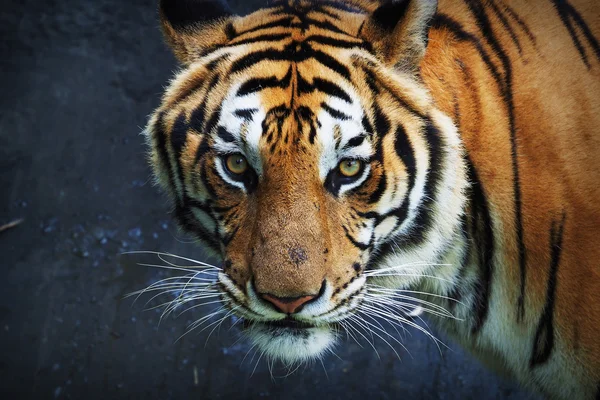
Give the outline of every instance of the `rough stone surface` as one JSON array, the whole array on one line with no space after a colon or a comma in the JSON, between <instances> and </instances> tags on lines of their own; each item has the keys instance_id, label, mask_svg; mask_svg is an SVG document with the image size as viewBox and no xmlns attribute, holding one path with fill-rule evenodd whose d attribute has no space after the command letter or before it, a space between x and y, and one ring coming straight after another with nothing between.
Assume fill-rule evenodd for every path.
<instances>
[{"instance_id":1,"label":"rough stone surface","mask_svg":"<svg viewBox=\"0 0 600 400\"><path fill-rule=\"evenodd\" d=\"M151 110L157 105L163 87L177 65L160 38L155 0L3 0L0 15L0 110L0 223L23 217L24 224L0 234L0 394L1 398L171 399L197 398L382 399L522 399L533 398L507 382L501 381L457 348L439 350L433 342L415 330L401 339L411 355L395 344L402 361L382 341L375 341L379 357L364 339L361 347L350 340L336 348L337 355L305 367L285 379L285 370L275 367L272 378L269 366L242 341L235 342L239 332L229 319L207 339L210 330L189 334L177 342L189 323L207 312L200 307L175 318L167 318L159 325L160 311L143 311L147 296L135 303L124 296L170 274L166 270L137 266L138 262L158 263L157 257L122 254L134 250L166 251L203 259L202 251L177 233L170 219L166 199L152 186L140 133ZM238 0L237 9L250 9L253 3Z\"/></svg>"}]
</instances>

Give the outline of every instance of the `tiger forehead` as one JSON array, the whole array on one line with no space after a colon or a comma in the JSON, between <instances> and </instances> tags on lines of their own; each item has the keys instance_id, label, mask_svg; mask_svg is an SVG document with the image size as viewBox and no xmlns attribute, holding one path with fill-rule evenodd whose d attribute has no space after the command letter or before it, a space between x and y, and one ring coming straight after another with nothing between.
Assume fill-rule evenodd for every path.
<instances>
[{"instance_id":1,"label":"tiger forehead","mask_svg":"<svg viewBox=\"0 0 600 400\"><path fill-rule=\"evenodd\" d=\"M277 33L287 33L297 39L305 38L307 33L319 29L342 34L355 36L368 13L372 11L346 1L326 0L286 0L282 1L275 1L271 7L265 7L246 17L236 19L231 25L229 31L230 38L236 36L238 40L247 38L254 33L258 36L266 32L270 34Z\"/></svg>"}]
</instances>

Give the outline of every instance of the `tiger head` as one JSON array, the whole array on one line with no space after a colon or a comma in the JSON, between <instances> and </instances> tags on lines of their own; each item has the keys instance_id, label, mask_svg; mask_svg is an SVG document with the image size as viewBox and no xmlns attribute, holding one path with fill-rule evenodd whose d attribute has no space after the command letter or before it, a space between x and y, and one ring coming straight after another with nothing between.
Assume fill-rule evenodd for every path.
<instances>
[{"instance_id":1,"label":"tiger head","mask_svg":"<svg viewBox=\"0 0 600 400\"><path fill-rule=\"evenodd\" d=\"M288 0L271 2L264 8L245 16L232 15L222 1L164 0L159 3L163 32L183 68L173 79L146 129L156 178L173 200L175 217L183 229L201 240L212 253L224 261L218 284L224 302L231 312L244 319L249 338L268 355L290 363L319 356L334 344L338 328L360 311L374 315L382 311L369 302L369 289L379 276L379 285L407 287L441 267L434 266L453 257L452 245L460 228L466 183L461 142L451 120L437 109L419 76L419 65L427 48L427 26L436 11L436 0L413 0L380 2L363 0Z\"/></svg>"}]
</instances>

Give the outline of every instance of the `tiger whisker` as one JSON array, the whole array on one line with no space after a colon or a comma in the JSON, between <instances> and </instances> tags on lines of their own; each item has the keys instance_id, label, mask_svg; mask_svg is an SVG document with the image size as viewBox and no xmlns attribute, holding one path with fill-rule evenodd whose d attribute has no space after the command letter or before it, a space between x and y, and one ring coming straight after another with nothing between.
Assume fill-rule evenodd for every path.
<instances>
[{"instance_id":1,"label":"tiger whisker","mask_svg":"<svg viewBox=\"0 0 600 400\"><path fill-rule=\"evenodd\" d=\"M189 296L189 300L188 300L187 296L185 299L178 300L178 297L174 299L164 303L154 306L143 309L146 311L150 311L164 307L168 307L176 302L176 306L179 306L187 302L192 300L209 298L219 295L218 293L213 293L211 294L206 294ZM153 298L170 293L172 291L166 291L158 294L153 297ZM153 300L151 299L145 304L147 304Z\"/></svg>"},{"instance_id":2,"label":"tiger whisker","mask_svg":"<svg viewBox=\"0 0 600 400\"><path fill-rule=\"evenodd\" d=\"M224 321L226 321L229 316L232 315L239 306L232 308L220 321L210 332L205 342L205 347L206 347L210 338L214 331L218 329L222 325ZM208 328L207 326L200 331L201 332Z\"/></svg>"},{"instance_id":3,"label":"tiger whisker","mask_svg":"<svg viewBox=\"0 0 600 400\"><path fill-rule=\"evenodd\" d=\"M152 289L151 291L159 290L163 290L163 291L153 296L145 303L144 307L147 307L149 303L150 303L155 299L161 296L166 295L171 293L174 295L182 290L180 287L175 288L163 287L162 288ZM218 293L213 289L207 289L204 288L200 289L187 289L189 293L192 291L207 294ZM174 300L180 297L178 294ZM159 307L153 307L152 310Z\"/></svg>"},{"instance_id":4,"label":"tiger whisker","mask_svg":"<svg viewBox=\"0 0 600 400\"><path fill-rule=\"evenodd\" d=\"M216 268L217 269L222 270L222 268L200 261L188 258L170 253L166 253L153 251L131 251L127 252L124 252L120 254L127 255L141 254L162 256L175 258L194 263L200 265L208 267Z\"/></svg>"},{"instance_id":5,"label":"tiger whisker","mask_svg":"<svg viewBox=\"0 0 600 400\"><path fill-rule=\"evenodd\" d=\"M147 292L147 291L154 290L153 288L157 287L167 282L167 281L176 280L180 279L180 277L169 277L171 278L166 278L153 283L144 289L130 293L124 296L124 298L133 297L131 296L137 295L136 299L134 300L133 304L135 304L141 295Z\"/></svg>"},{"instance_id":6,"label":"tiger whisker","mask_svg":"<svg viewBox=\"0 0 600 400\"><path fill-rule=\"evenodd\" d=\"M363 303L363 307L367 309L377 315L400 324L404 324L412 327L422 332L432 339L436 344L441 353L439 346L440 344L447 348L449 348L447 345L433 335L433 334L417 324L398 315L394 314L387 313L382 311L377 308L372 307Z\"/></svg>"},{"instance_id":7,"label":"tiger whisker","mask_svg":"<svg viewBox=\"0 0 600 400\"><path fill-rule=\"evenodd\" d=\"M273 374L273 368L274 358L270 358L267 362L268 370L269 370L270 376L272 382L275 382L275 378Z\"/></svg>"},{"instance_id":8,"label":"tiger whisker","mask_svg":"<svg viewBox=\"0 0 600 400\"><path fill-rule=\"evenodd\" d=\"M409 314L416 306L411 303L400 302L392 303L391 302L383 303L378 299L365 299L367 302L377 306L386 305L393 308L399 308L402 313ZM438 316L442 318L447 318L461 320L455 317L451 314L443 313L420 306L422 308L423 312L427 312L429 314Z\"/></svg>"},{"instance_id":9,"label":"tiger whisker","mask_svg":"<svg viewBox=\"0 0 600 400\"><path fill-rule=\"evenodd\" d=\"M368 292L365 296L372 302L380 304L387 304L392 305L396 304L406 306L414 307L417 305L410 303L402 302L396 299L412 301L423 306L433 307L433 309L423 307L424 310L433 314L453 319L462 320L455 316L449 311L443 307L434 303L425 300L399 294L394 295L396 296L376 295L369 293Z\"/></svg>"},{"instance_id":10,"label":"tiger whisker","mask_svg":"<svg viewBox=\"0 0 600 400\"><path fill-rule=\"evenodd\" d=\"M379 354L372 341L369 341L365 335L357 329L355 327L355 331L368 342L375 352L379 360L381 360L381 358ZM349 321L353 321L363 329L369 332L369 329L366 329L359 321L356 317L356 313L355 315L349 316L348 319Z\"/></svg>"},{"instance_id":11,"label":"tiger whisker","mask_svg":"<svg viewBox=\"0 0 600 400\"><path fill-rule=\"evenodd\" d=\"M364 348L362 345L354 335L353 336L352 330L355 329L350 323L346 323L345 321L339 321L338 323L343 327L347 335L348 336L349 336L356 342L359 347Z\"/></svg>"},{"instance_id":12,"label":"tiger whisker","mask_svg":"<svg viewBox=\"0 0 600 400\"><path fill-rule=\"evenodd\" d=\"M402 348L408 352L407 348L396 338L388 332L385 329L375 318L369 315L365 315L365 317L367 317L375 322L380 326L375 326L375 325L369 322L364 318L363 317L363 321L379 331L384 333L389 337L399 344ZM399 360L401 360L401 358L394 347L384 338L375 332L374 332L377 336L387 344L392 350L395 353Z\"/></svg>"},{"instance_id":13,"label":"tiger whisker","mask_svg":"<svg viewBox=\"0 0 600 400\"><path fill-rule=\"evenodd\" d=\"M356 318L366 325L366 327L369 331L371 334L376 336L389 346L394 352L399 359L400 359L400 357L396 351L390 343L370 328L368 327L371 326L377 328L376 326L371 323L370 323L360 316L357 313ZM381 359L378 354L379 359L381 360Z\"/></svg>"},{"instance_id":14,"label":"tiger whisker","mask_svg":"<svg viewBox=\"0 0 600 400\"><path fill-rule=\"evenodd\" d=\"M183 314L196 308L197 308L213 304L217 304L223 302L220 300L214 300L216 301L211 301L193 305L193 306L187 308L176 315L176 318L180 317ZM180 303L174 305L165 310L161 316L161 320L163 316L167 316L173 312L184 304L188 302L202 299L206 298L191 298L193 299L186 300Z\"/></svg>"},{"instance_id":15,"label":"tiger whisker","mask_svg":"<svg viewBox=\"0 0 600 400\"><path fill-rule=\"evenodd\" d=\"M391 273L373 274L365 273L366 278L381 277L407 277L428 278L449 283L455 283L452 281L447 279L426 274L415 274L403 273L397 272L399 273Z\"/></svg>"},{"instance_id":16,"label":"tiger whisker","mask_svg":"<svg viewBox=\"0 0 600 400\"><path fill-rule=\"evenodd\" d=\"M412 337L411 333L403 324L393 323L388 319L386 318L381 318L389 324L393 326L397 331L397 327L401 328L404 335L409 335ZM394 314L398 311L391 308L387 305L379 304L378 307L382 308L384 311L393 314ZM400 307L401 311L404 312L402 307Z\"/></svg>"},{"instance_id":17,"label":"tiger whisker","mask_svg":"<svg viewBox=\"0 0 600 400\"><path fill-rule=\"evenodd\" d=\"M400 269L404 269L405 267L420 266L451 266L451 264L438 263L420 262L415 262L411 263L403 264L391 267L380 268L371 270L368 270L367 273L376 273L381 271L384 272L395 271Z\"/></svg>"},{"instance_id":18,"label":"tiger whisker","mask_svg":"<svg viewBox=\"0 0 600 400\"><path fill-rule=\"evenodd\" d=\"M138 291L127 296L129 297L135 295L160 291L164 291L153 297L154 298L160 296L161 294L174 293L180 292L184 289L184 285L172 284L170 285L166 285L153 288L148 290ZM186 293L190 292L207 293L214 293L217 291L209 287L213 285L189 285L185 290Z\"/></svg>"},{"instance_id":19,"label":"tiger whisker","mask_svg":"<svg viewBox=\"0 0 600 400\"><path fill-rule=\"evenodd\" d=\"M255 343L249 348L245 355L242 359L240 363L240 367L244 362L245 360L253 349L257 346L257 343ZM238 339L239 340L242 338ZM237 344L237 341L236 342Z\"/></svg>"},{"instance_id":20,"label":"tiger whisker","mask_svg":"<svg viewBox=\"0 0 600 400\"><path fill-rule=\"evenodd\" d=\"M428 292L417 291L404 289L394 289L388 288L378 285L373 284L369 284L369 289L385 292L398 293L398 292L403 293L408 293L429 296L439 298L457 303L458 304L465 305L465 304L454 298L446 296Z\"/></svg>"},{"instance_id":21,"label":"tiger whisker","mask_svg":"<svg viewBox=\"0 0 600 400\"><path fill-rule=\"evenodd\" d=\"M265 353L265 351L262 351L260 355L251 374L250 377L254 377L253 376L260 361L264 355Z\"/></svg>"},{"instance_id":22,"label":"tiger whisker","mask_svg":"<svg viewBox=\"0 0 600 400\"><path fill-rule=\"evenodd\" d=\"M319 360L322 366L326 376L326 377L329 382L329 376L328 374L322 358L319 358Z\"/></svg>"},{"instance_id":23,"label":"tiger whisker","mask_svg":"<svg viewBox=\"0 0 600 400\"><path fill-rule=\"evenodd\" d=\"M282 377L285 378L286 378L290 376L296 372L302 365L302 363L294 363L290 363L287 374ZM296 364L296 367L290 373L290 370L294 365L295 364Z\"/></svg>"},{"instance_id":24,"label":"tiger whisker","mask_svg":"<svg viewBox=\"0 0 600 400\"><path fill-rule=\"evenodd\" d=\"M214 316L224 312L225 311L224 307L221 307L221 308L214 312L201 318L190 325L188 328L175 342L176 343L189 333L195 329L203 323L208 320Z\"/></svg>"},{"instance_id":25,"label":"tiger whisker","mask_svg":"<svg viewBox=\"0 0 600 400\"><path fill-rule=\"evenodd\" d=\"M447 296L437 295L430 293L417 291L403 290L389 291L376 288L368 288L367 292L369 295L392 300L399 299L413 301L417 303L431 307L454 319L460 320L460 318L456 317L448 310L442 306L421 298L407 295L402 293L408 293L435 297L450 301L453 301L459 304L464 305L464 304Z\"/></svg>"},{"instance_id":26,"label":"tiger whisker","mask_svg":"<svg viewBox=\"0 0 600 400\"><path fill-rule=\"evenodd\" d=\"M136 265L154 268L164 269L177 271L181 271L193 273L196 273L197 271L192 269L177 267L168 266L155 264L139 263Z\"/></svg>"}]
</instances>

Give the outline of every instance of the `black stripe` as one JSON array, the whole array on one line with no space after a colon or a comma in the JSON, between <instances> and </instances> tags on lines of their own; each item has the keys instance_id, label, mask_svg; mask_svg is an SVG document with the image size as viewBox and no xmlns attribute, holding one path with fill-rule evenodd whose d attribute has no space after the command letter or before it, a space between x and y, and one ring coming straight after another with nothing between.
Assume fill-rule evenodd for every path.
<instances>
[{"instance_id":1,"label":"black stripe","mask_svg":"<svg viewBox=\"0 0 600 400\"><path fill-rule=\"evenodd\" d=\"M229 54L225 54L218 57L206 64L206 69L210 71L212 71L216 70L221 62L223 62L228 59L230 55ZM211 85L208 87L212 87L215 85ZM218 76L220 75L218 74L214 74Z\"/></svg>"},{"instance_id":2,"label":"black stripe","mask_svg":"<svg viewBox=\"0 0 600 400\"><path fill-rule=\"evenodd\" d=\"M248 121L252 119L253 115L259 110L256 109L240 109L233 111L236 116Z\"/></svg>"},{"instance_id":3,"label":"black stripe","mask_svg":"<svg viewBox=\"0 0 600 400\"><path fill-rule=\"evenodd\" d=\"M500 90L503 91L504 87L504 82L498 69L492 61L489 55L477 37L465 31L459 23L448 16L440 13L435 15L432 21L432 28L437 29L445 29L449 31L459 40L468 42L475 47L480 56L488 68Z\"/></svg>"},{"instance_id":4,"label":"black stripe","mask_svg":"<svg viewBox=\"0 0 600 400\"><path fill-rule=\"evenodd\" d=\"M370 244L366 244L356 241L350 234L348 230L345 226L342 226L346 236L351 243L356 247L363 251L368 249L370 248Z\"/></svg>"},{"instance_id":5,"label":"black stripe","mask_svg":"<svg viewBox=\"0 0 600 400\"><path fill-rule=\"evenodd\" d=\"M569 4L571 16L575 21L593 49L597 57L600 61L600 45L598 41L593 34L589 28L589 27L585 21L579 13L574 7ZM569 3L565 1L565 3Z\"/></svg>"},{"instance_id":6,"label":"black stripe","mask_svg":"<svg viewBox=\"0 0 600 400\"><path fill-rule=\"evenodd\" d=\"M383 244L376 255L375 254L370 262L376 263L395 248L407 248L421 245L424 242L426 233L432 228L431 212L433 208L433 204L437 201L437 188L439 187L442 176L440 167L443 165L442 143L443 139L439 132L430 119L426 119L425 133L426 141L429 146L429 170L427 176L422 203L418 206L416 215L412 224L412 228L408 234L395 237L393 244L391 241ZM408 212L408 195L403 201L400 207L392 210L388 214L381 215L374 213L368 213L370 218L376 218L376 222L378 223L390 215L394 215L399 219L398 224L405 220ZM363 214L362 217L368 217Z\"/></svg>"},{"instance_id":7,"label":"black stripe","mask_svg":"<svg viewBox=\"0 0 600 400\"><path fill-rule=\"evenodd\" d=\"M204 94L204 98L200 105L191 113L189 124L191 128L195 129L199 133L205 133L204 130L205 118L207 101L210 96L207 94L214 88L221 77L220 73L215 73L207 85L207 93Z\"/></svg>"},{"instance_id":8,"label":"black stripe","mask_svg":"<svg viewBox=\"0 0 600 400\"><path fill-rule=\"evenodd\" d=\"M238 37L251 33L256 32L262 30L268 30L279 27L284 28L288 28L292 21L293 17L287 17L280 19L256 26L247 30L242 32L238 32Z\"/></svg>"},{"instance_id":9,"label":"black stripe","mask_svg":"<svg viewBox=\"0 0 600 400\"><path fill-rule=\"evenodd\" d=\"M196 84L187 86L184 90L177 94L174 100L171 101L171 104L179 103L182 102L202 88L206 87L206 79L200 79ZM220 75L216 72L211 79L210 84L207 86L210 88L214 87L219 79L220 79ZM214 70L215 68L206 68L210 70Z\"/></svg>"},{"instance_id":10,"label":"black stripe","mask_svg":"<svg viewBox=\"0 0 600 400\"><path fill-rule=\"evenodd\" d=\"M363 116L362 121L361 121L364 131L370 136L368 137L372 137L374 133L373 127L370 122L366 113Z\"/></svg>"},{"instance_id":11,"label":"black stripe","mask_svg":"<svg viewBox=\"0 0 600 400\"><path fill-rule=\"evenodd\" d=\"M341 87L334 83L328 80L319 78L314 78L312 85L305 80L299 75L298 78L298 92L301 94L310 93L317 90L330 96L336 97L348 103L352 103L352 99Z\"/></svg>"},{"instance_id":12,"label":"black stripe","mask_svg":"<svg viewBox=\"0 0 600 400\"><path fill-rule=\"evenodd\" d=\"M180 201L184 204L187 198L185 185L184 174L180 162L181 153L186 142L188 129L189 127L186 122L185 112L181 112L177 119L175 121L171 130L170 140L173 151L173 163L172 168L175 172L175 176L180 184L182 192Z\"/></svg>"},{"instance_id":13,"label":"black stripe","mask_svg":"<svg viewBox=\"0 0 600 400\"><path fill-rule=\"evenodd\" d=\"M366 137L365 135L358 135L360 136L356 136L351 139L344 145L344 149L348 149L361 146L364 141Z\"/></svg>"},{"instance_id":14,"label":"black stripe","mask_svg":"<svg viewBox=\"0 0 600 400\"><path fill-rule=\"evenodd\" d=\"M154 135L156 142L156 150L161 164L163 169L167 172L169 183L169 187L175 189L175 180L174 173L169 157L167 147L166 137L167 137L164 126L164 114L160 113L158 117L157 121L154 127ZM181 203L181 198L177 200Z\"/></svg>"},{"instance_id":15,"label":"black stripe","mask_svg":"<svg viewBox=\"0 0 600 400\"><path fill-rule=\"evenodd\" d=\"M437 197L436 193L441 181L442 175L441 166L445 163L443 162L442 143L443 139L438 129L433 124L431 120L427 120L424 131L429 153L429 168L424 189L423 200L417 209L417 213L412 224L413 226L409 234L401 236L396 240L396 244L402 247L416 246L420 245L424 242L426 233L430 230L432 223L431 215Z\"/></svg>"},{"instance_id":16,"label":"black stripe","mask_svg":"<svg viewBox=\"0 0 600 400\"><path fill-rule=\"evenodd\" d=\"M493 0L489 2L489 3L494 13L500 22L509 34L514 44L517 48L519 53L522 54L522 48L519 40L515 32L510 24L504 15L501 9L497 6Z\"/></svg>"},{"instance_id":17,"label":"black stripe","mask_svg":"<svg viewBox=\"0 0 600 400\"><path fill-rule=\"evenodd\" d=\"M383 194L387 187L387 176L383 167L384 163L383 164L384 155L382 147L382 140L380 139L377 144L376 151L374 158L374 160L378 161L383 171L381 175L377 186L374 192L372 192L368 200L369 204L372 204L378 202Z\"/></svg>"},{"instance_id":18,"label":"black stripe","mask_svg":"<svg viewBox=\"0 0 600 400\"><path fill-rule=\"evenodd\" d=\"M203 135L202 140L199 146L198 147L195 158L194 164L198 164L203 158L211 149L209 145L209 142L208 137Z\"/></svg>"},{"instance_id":19,"label":"black stripe","mask_svg":"<svg viewBox=\"0 0 600 400\"><path fill-rule=\"evenodd\" d=\"M174 211L174 215L180 226L186 231L195 235L207 245L216 252L220 252L220 246L217 240L215 240L214 235L204 228L191 214L189 207L177 206Z\"/></svg>"},{"instance_id":20,"label":"black stripe","mask_svg":"<svg viewBox=\"0 0 600 400\"><path fill-rule=\"evenodd\" d=\"M328 10L322 8L322 7L312 11L315 11L336 20L340 20L340 16Z\"/></svg>"},{"instance_id":21,"label":"black stripe","mask_svg":"<svg viewBox=\"0 0 600 400\"><path fill-rule=\"evenodd\" d=\"M600 400L600 381L597 386L597 390L595 399L598 400Z\"/></svg>"},{"instance_id":22,"label":"black stripe","mask_svg":"<svg viewBox=\"0 0 600 400\"><path fill-rule=\"evenodd\" d=\"M351 48L365 48L364 42L360 41L353 41L338 39L323 35L311 35L305 39L306 41L335 47L348 49Z\"/></svg>"},{"instance_id":23,"label":"black stripe","mask_svg":"<svg viewBox=\"0 0 600 400\"><path fill-rule=\"evenodd\" d=\"M413 150L405 130L402 126L398 126L395 135L395 149L396 153L406 167L406 171L408 178L407 191L400 206L386 214L382 219L390 215L394 215L397 219L396 223L396 227L400 226L407 217L410 206L410 196L414 187L416 176L416 163Z\"/></svg>"},{"instance_id":24,"label":"black stripe","mask_svg":"<svg viewBox=\"0 0 600 400\"><path fill-rule=\"evenodd\" d=\"M390 1L386 2L374 11L371 17L371 21L375 23L377 26L385 31L389 32L393 31L398 24L400 20L404 18L406 12L411 1L405 1L393 2Z\"/></svg>"},{"instance_id":25,"label":"black stripe","mask_svg":"<svg viewBox=\"0 0 600 400\"><path fill-rule=\"evenodd\" d=\"M228 246L230 243L235 237L238 231L239 231L240 225L237 225L233 230L233 231L227 234L222 238L221 237L221 241L224 246Z\"/></svg>"},{"instance_id":26,"label":"black stripe","mask_svg":"<svg viewBox=\"0 0 600 400\"><path fill-rule=\"evenodd\" d=\"M396 153L406 167L406 171L408 178L407 196L408 198L414 187L416 175L416 162L414 152L407 134L404 128L401 125L397 127L395 134L395 149Z\"/></svg>"},{"instance_id":27,"label":"black stripe","mask_svg":"<svg viewBox=\"0 0 600 400\"><path fill-rule=\"evenodd\" d=\"M213 208L210 204L210 200L205 202L202 202L192 198L188 198L186 202L186 207L191 208L196 208L203 211L208 214L212 214L213 211L216 211L216 208Z\"/></svg>"},{"instance_id":28,"label":"black stripe","mask_svg":"<svg viewBox=\"0 0 600 400\"><path fill-rule=\"evenodd\" d=\"M314 55L314 59L315 59L319 62L340 75L347 80L351 82L351 75L349 69L344 65L339 62L334 58L327 54L319 51L315 51Z\"/></svg>"},{"instance_id":29,"label":"black stripe","mask_svg":"<svg viewBox=\"0 0 600 400\"><path fill-rule=\"evenodd\" d=\"M591 68L587 54L583 45L581 42L573 25L573 21L575 22L589 43L595 53L597 58L600 59L600 45L598 41L594 36L587 24L576 9L566 0L553 0L553 4L557 11L561 20L567 29L576 48L580 54L582 60L588 69Z\"/></svg>"},{"instance_id":30,"label":"black stripe","mask_svg":"<svg viewBox=\"0 0 600 400\"><path fill-rule=\"evenodd\" d=\"M320 21L309 18L307 18L306 21L309 24L314 27L333 32L338 34L345 35L352 37L349 33L340 28L328 21Z\"/></svg>"},{"instance_id":31,"label":"black stripe","mask_svg":"<svg viewBox=\"0 0 600 400\"><path fill-rule=\"evenodd\" d=\"M558 268L562 251L563 235L566 213L563 213L562 219L558 224L553 220L550 232L550 245L551 261L547 287L546 300L535 335L530 363L531 368L535 367L548 361L554 346L554 328L553 324Z\"/></svg>"},{"instance_id":32,"label":"black stripe","mask_svg":"<svg viewBox=\"0 0 600 400\"><path fill-rule=\"evenodd\" d=\"M208 193L210 198L214 199L218 197L214 187L213 186L209 181L207 172L208 166L208 161L205 157L202 161L202 164L200 170L200 178Z\"/></svg>"},{"instance_id":33,"label":"black stripe","mask_svg":"<svg viewBox=\"0 0 600 400\"><path fill-rule=\"evenodd\" d=\"M203 101L191 114L189 123L190 127L200 134L204 133L203 129L203 125L205 121L206 103Z\"/></svg>"},{"instance_id":34,"label":"black stripe","mask_svg":"<svg viewBox=\"0 0 600 400\"><path fill-rule=\"evenodd\" d=\"M512 89L512 70L511 61L497 40L490 22L486 14L484 6L477 0L465 0L471 12L477 21L477 25L482 35L490 46L495 55L500 59L504 72L504 80L501 85L502 93L507 110L509 122L512 166L513 178L513 186L515 214L514 216L516 231L519 260L520 280L520 293L517 302L518 313L517 314L518 320L521 321L525 314L525 306L524 301L525 297L527 256L525 247L524 236L524 232L522 220L522 198L520 182L520 175L518 159L518 148L516 134L516 130Z\"/></svg>"},{"instance_id":35,"label":"black stripe","mask_svg":"<svg viewBox=\"0 0 600 400\"><path fill-rule=\"evenodd\" d=\"M474 289L474 307L473 314L474 322L470 331L474 334L478 333L483 326L487 318L489 311L489 299L492 285L493 267L493 259L495 248L494 236L491 216L487 199L482 185L477 172L471 160L467 157L466 162L468 169L468 178L471 183L470 191L471 223L471 237L474 241L477 254L477 262L480 269L480 273Z\"/></svg>"},{"instance_id":36,"label":"black stripe","mask_svg":"<svg viewBox=\"0 0 600 400\"><path fill-rule=\"evenodd\" d=\"M236 46L253 43L259 42L274 41L280 41L284 39L291 38L291 33L282 33L280 34L270 34L258 35L250 38L244 39L235 40L229 43L228 43L226 47Z\"/></svg>"},{"instance_id":37,"label":"black stripe","mask_svg":"<svg viewBox=\"0 0 600 400\"><path fill-rule=\"evenodd\" d=\"M370 88L371 91L375 94L380 93L380 88L388 92L391 97L403 107L410 112L414 114L423 119L427 119L427 116L419 112L413 107L403 98L399 94L396 89L391 87L386 83L386 79L378 80L377 77L377 72L369 68L365 65L362 65L361 68L365 74L366 78L366 82ZM354 65L360 65L360 61Z\"/></svg>"},{"instance_id":38,"label":"black stripe","mask_svg":"<svg viewBox=\"0 0 600 400\"><path fill-rule=\"evenodd\" d=\"M350 4L343 2L334 1L328 0L313 0L313 5L321 8L326 7L333 8L340 11L344 11L349 13L360 14L364 14L365 11L357 7L355 7ZM317 11L322 11L321 9Z\"/></svg>"},{"instance_id":39,"label":"black stripe","mask_svg":"<svg viewBox=\"0 0 600 400\"><path fill-rule=\"evenodd\" d=\"M567 30L577 50L580 54L581 59L584 63L588 69L591 68L584 48L580 41L574 28L569 18L569 12L565 1L555 0L553 2L559 14L559 16Z\"/></svg>"},{"instance_id":40,"label":"black stripe","mask_svg":"<svg viewBox=\"0 0 600 400\"><path fill-rule=\"evenodd\" d=\"M391 129L391 124L389 118L383 113L381 109L376 102L373 107L374 120L375 128L375 132L378 136L380 140L384 140L383 139Z\"/></svg>"},{"instance_id":41,"label":"black stripe","mask_svg":"<svg viewBox=\"0 0 600 400\"><path fill-rule=\"evenodd\" d=\"M289 54L285 51L278 50L274 48L265 50L252 52L237 60L233 63L230 69L229 73L230 75L240 71L242 71L260 62L269 60L270 61L292 61Z\"/></svg>"},{"instance_id":42,"label":"black stripe","mask_svg":"<svg viewBox=\"0 0 600 400\"><path fill-rule=\"evenodd\" d=\"M221 106L220 104L214 112L213 112L211 116L207 121L205 125L202 133L208 134L212 134L213 129L214 129L217 124L221 114Z\"/></svg>"},{"instance_id":43,"label":"black stripe","mask_svg":"<svg viewBox=\"0 0 600 400\"><path fill-rule=\"evenodd\" d=\"M242 84L238 91L236 95L240 97L262 90L269 88L286 88L290 86L292 75L292 68L290 67L285 75L280 79L278 79L274 76L263 78L256 78L250 79Z\"/></svg>"},{"instance_id":44,"label":"black stripe","mask_svg":"<svg viewBox=\"0 0 600 400\"><path fill-rule=\"evenodd\" d=\"M317 50L312 49L308 43L304 42L292 42L282 50L272 48L260 51L253 52L242 57L234 62L231 67L229 73L233 74L251 67L256 64L265 61L277 61L300 62L310 59L314 59L332 70L348 80L350 80L350 73L349 69L334 58L327 54Z\"/></svg>"},{"instance_id":45,"label":"black stripe","mask_svg":"<svg viewBox=\"0 0 600 400\"><path fill-rule=\"evenodd\" d=\"M314 121L311 121L310 125L309 142L310 144L314 144L317 133L317 130L316 125Z\"/></svg>"},{"instance_id":46,"label":"black stripe","mask_svg":"<svg viewBox=\"0 0 600 400\"><path fill-rule=\"evenodd\" d=\"M502 3L504 9L513 20L518 24L528 37L534 46L536 46L537 42L535 37L527 25L512 8L503 2Z\"/></svg>"},{"instance_id":47,"label":"black stripe","mask_svg":"<svg viewBox=\"0 0 600 400\"><path fill-rule=\"evenodd\" d=\"M220 125L217 129L217 136L221 138L224 141L229 143L234 142L235 142L235 138L233 134L228 131L225 127L221 126Z\"/></svg>"},{"instance_id":48,"label":"black stripe","mask_svg":"<svg viewBox=\"0 0 600 400\"><path fill-rule=\"evenodd\" d=\"M379 88L377 84L377 80L374 73L371 69L364 67L361 68L361 69L365 75L365 83L366 83L368 87L370 92L375 96L376 95L380 92Z\"/></svg>"},{"instance_id":49,"label":"black stripe","mask_svg":"<svg viewBox=\"0 0 600 400\"><path fill-rule=\"evenodd\" d=\"M464 291L464 276L467 269L467 265L471 262L472 248L472 242L469 236L469 225L472 225L472 222L467 214L464 214L461 218L461 226L460 230L464 238L464 252L458 267L458 271L455 280L456 283L447 296L452 300L448 301L448 308L450 312L454 312L457 305L461 302Z\"/></svg>"},{"instance_id":50,"label":"black stripe","mask_svg":"<svg viewBox=\"0 0 600 400\"><path fill-rule=\"evenodd\" d=\"M171 130L171 134L170 138L172 147L174 152L174 157L176 161L180 158L183 148L186 144L188 131L188 126L186 122L186 117L184 112L182 111L177 118Z\"/></svg>"},{"instance_id":51,"label":"black stripe","mask_svg":"<svg viewBox=\"0 0 600 400\"><path fill-rule=\"evenodd\" d=\"M352 119L350 118L352 117L338 110L334 109L328 105L324 102L322 102L321 105L322 109L324 110L334 118L340 120L344 120L344 121Z\"/></svg>"}]
</instances>

